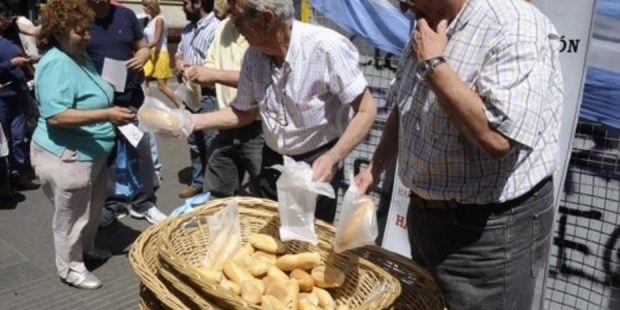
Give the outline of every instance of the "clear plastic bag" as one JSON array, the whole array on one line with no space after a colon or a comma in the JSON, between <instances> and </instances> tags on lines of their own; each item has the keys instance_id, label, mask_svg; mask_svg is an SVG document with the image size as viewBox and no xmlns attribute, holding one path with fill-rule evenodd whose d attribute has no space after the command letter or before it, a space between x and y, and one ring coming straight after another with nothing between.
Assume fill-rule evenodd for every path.
<instances>
[{"instance_id":1,"label":"clear plastic bag","mask_svg":"<svg viewBox=\"0 0 620 310\"><path fill-rule=\"evenodd\" d=\"M363 194L359 194L352 175L350 177L350 185L343 199L341 206L340 220L336 226L336 232L333 244L335 253L340 253L347 250L367 245L374 244L378 234L378 229L375 204L369 196Z\"/></svg>"},{"instance_id":2,"label":"clear plastic bag","mask_svg":"<svg viewBox=\"0 0 620 310\"><path fill-rule=\"evenodd\" d=\"M281 223L280 230L280 237L281 241L296 240L308 242L316 245L319 241L315 231L314 217L317 195L323 195L331 198L335 197L334 191L332 187L329 183L321 182L312 182L312 168L306 162L297 162L290 157L284 156L284 165L275 165L272 167L282 173L276 183L278 196L278 205Z\"/></svg>"},{"instance_id":3,"label":"clear plastic bag","mask_svg":"<svg viewBox=\"0 0 620 310\"><path fill-rule=\"evenodd\" d=\"M145 132L149 132L164 133L169 136L181 136L186 138L191 134L194 125L191 113L184 109L172 109L164 103L153 97L146 97L143 104L138 111L137 115L139 122L139 128Z\"/></svg>"},{"instance_id":4,"label":"clear plastic bag","mask_svg":"<svg viewBox=\"0 0 620 310\"><path fill-rule=\"evenodd\" d=\"M204 259L203 260L203 265L212 268L216 270L221 271L225 262L233 256L241 246L241 238L240 223L238 209L238 201L232 200L226 207L219 212L207 218L207 223L209 231L209 245Z\"/></svg>"},{"instance_id":5,"label":"clear plastic bag","mask_svg":"<svg viewBox=\"0 0 620 310\"><path fill-rule=\"evenodd\" d=\"M186 104L191 111L196 112L199 110L202 96L202 90L200 85L193 83L189 81L184 82L179 84L175 90L175 94L180 97L182 101Z\"/></svg>"}]
</instances>

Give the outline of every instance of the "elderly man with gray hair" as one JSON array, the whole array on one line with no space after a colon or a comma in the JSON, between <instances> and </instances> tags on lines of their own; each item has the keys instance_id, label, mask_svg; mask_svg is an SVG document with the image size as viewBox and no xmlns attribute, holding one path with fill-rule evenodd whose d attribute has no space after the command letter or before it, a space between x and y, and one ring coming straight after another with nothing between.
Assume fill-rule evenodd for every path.
<instances>
[{"instance_id":1,"label":"elderly man with gray hair","mask_svg":"<svg viewBox=\"0 0 620 310\"><path fill-rule=\"evenodd\" d=\"M276 182L280 174L270 166L283 163L283 155L309 163L313 170L313 180L329 182L336 188L342 179L342 169L338 163L368 134L376 114L376 106L367 88L367 83L358 66L358 52L351 42L336 32L317 26L294 21L293 3L289 0L228 0L230 15L240 33L244 35L250 45L244 57L239 79L237 96L228 108L214 112L194 115L195 130L209 128L228 129L247 125L254 121L259 112L263 120L263 131L266 145L263 150L263 160L259 183L262 196L277 200ZM336 200L321 196L317 200L316 217L331 223L335 217Z\"/></svg>"}]
</instances>

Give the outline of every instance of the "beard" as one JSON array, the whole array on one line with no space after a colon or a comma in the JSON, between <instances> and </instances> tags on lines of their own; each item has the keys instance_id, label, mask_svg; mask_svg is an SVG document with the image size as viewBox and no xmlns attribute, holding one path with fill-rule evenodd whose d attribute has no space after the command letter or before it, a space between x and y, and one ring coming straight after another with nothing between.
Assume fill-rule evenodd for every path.
<instances>
[{"instance_id":1,"label":"beard","mask_svg":"<svg viewBox=\"0 0 620 310\"><path fill-rule=\"evenodd\" d=\"M199 20L200 18L200 13L197 11L185 11L186 19L192 22L195 22Z\"/></svg>"}]
</instances>

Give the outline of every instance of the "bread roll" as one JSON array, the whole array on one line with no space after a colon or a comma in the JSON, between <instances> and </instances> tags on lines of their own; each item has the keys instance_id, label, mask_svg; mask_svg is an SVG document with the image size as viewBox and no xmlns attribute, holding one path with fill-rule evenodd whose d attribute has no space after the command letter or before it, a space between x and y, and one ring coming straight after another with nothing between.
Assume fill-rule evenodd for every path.
<instances>
[{"instance_id":1,"label":"bread roll","mask_svg":"<svg viewBox=\"0 0 620 310\"><path fill-rule=\"evenodd\" d=\"M311 275L313 277L315 286L322 288L331 288L338 287L342 286L345 280L345 274L339 269L335 267L322 265L317 267L312 270Z\"/></svg>"},{"instance_id":2,"label":"bread roll","mask_svg":"<svg viewBox=\"0 0 620 310\"><path fill-rule=\"evenodd\" d=\"M285 245L280 241L271 236L264 234L256 234L249 236L248 240L251 245L255 248L262 251L269 253L276 254L281 254L285 252Z\"/></svg>"},{"instance_id":3,"label":"bread roll","mask_svg":"<svg viewBox=\"0 0 620 310\"><path fill-rule=\"evenodd\" d=\"M240 293L240 286L237 284L227 279L223 279L220 283L220 286L225 289L230 291L236 295L239 295Z\"/></svg>"},{"instance_id":4,"label":"bread roll","mask_svg":"<svg viewBox=\"0 0 620 310\"><path fill-rule=\"evenodd\" d=\"M299 295L300 289L299 284L297 280L291 279L293 280L289 280L286 284L285 287L288 293L290 299L288 304L290 305L289 308L290 309L294 310L298 310Z\"/></svg>"},{"instance_id":5,"label":"bread roll","mask_svg":"<svg viewBox=\"0 0 620 310\"><path fill-rule=\"evenodd\" d=\"M314 287L314 280L310 274L309 274L305 271L301 269L294 269L290 274L290 278L295 280L299 283L300 291L303 292L311 292L313 287Z\"/></svg>"},{"instance_id":6,"label":"bread roll","mask_svg":"<svg viewBox=\"0 0 620 310\"><path fill-rule=\"evenodd\" d=\"M356 209L346 221L346 225L341 225L336 233L335 242L339 248L344 249L349 249L352 241L359 235L360 229L364 229L368 211L369 212L375 212L375 205L373 201L369 199L364 199L358 203Z\"/></svg>"},{"instance_id":7,"label":"bread roll","mask_svg":"<svg viewBox=\"0 0 620 310\"><path fill-rule=\"evenodd\" d=\"M222 279L222 275L221 271L218 271L208 266L202 266L198 268L198 269L201 275L209 281L215 282L216 283L220 283Z\"/></svg>"},{"instance_id":8,"label":"bread roll","mask_svg":"<svg viewBox=\"0 0 620 310\"><path fill-rule=\"evenodd\" d=\"M275 266L271 265L268 266L267 276L277 279L284 280L286 281L290 279L289 278L285 273Z\"/></svg>"},{"instance_id":9,"label":"bread roll","mask_svg":"<svg viewBox=\"0 0 620 310\"><path fill-rule=\"evenodd\" d=\"M150 108L144 108L138 110L138 117L140 121L145 123L148 127L156 129L163 129L173 131L181 128L181 124L176 116L172 113L156 109Z\"/></svg>"},{"instance_id":10,"label":"bread roll","mask_svg":"<svg viewBox=\"0 0 620 310\"><path fill-rule=\"evenodd\" d=\"M271 265L275 265L277 260L277 256L274 254L264 252L260 251L257 251L251 256L257 259L259 259Z\"/></svg>"},{"instance_id":11,"label":"bread roll","mask_svg":"<svg viewBox=\"0 0 620 310\"><path fill-rule=\"evenodd\" d=\"M312 302L306 299L301 299L299 302L299 310L321 310L321 308L316 305L311 303Z\"/></svg>"},{"instance_id":12,"label":"bread roll","mask_svg":"<svg viewBox=\"0 0 620 310\"><path fill-rule=\"evenodd\" d=\"M208 248L203 264L211 267L217 270L221 270L225 262L230 259L238 250L241 245L241 241L239 237L233 233L233 226L227 226L220 232L218 234L212 244Z\"/></svg>"},{"instance_id":13,"label":"bread roll","mask_svg":"<svg viewBox=\"0 0 620 310\"><path fill-rule=\"evenodd\" d=\"M313 292L317 297L319 302L319 306L324 309L329 310L334 310L335 308L335 302L332 297L330 293L327 291L318 287L314 287Z\"/></svg>"},{"instance_id":14,"label":"bread roll","mask_svg":"<svg viewBox=\"0 0 620 310\"><path fill-rule=\"evenodd\" d=\"M229 260L224 263L223 267L223 271L227 278L239 285L244 282L248 280L253 279L253 276L246 270L233 261Z\"/></svg>"},{"instance_id":15,"label":"bread roll","mask_svg":"<svg viewBox=\"0 0 620 310\"><path fill-rule=\"evenodd\" d=\"M282 256L278 258L275 265L283 271L291 271L295 269L310 270L319 265L321 260L320 254L315 252L304 252L306 253L294 254L287 254Z\"/></svg>"},{"instance_id":16,"label":"bread roll","mask_svg":"<svg viewBox=\"0 0 620 310\"><path fill-rule=\"evenodd\" d=\"M312 305L317 306L319 305L319 301L317 296L315 293L311 292L309 293L300 293L299 296L299 301L306 300L312 304Z\"/></svg>"},{"instance_id":17,"label":"bread roll","mask_svg":"<svg viewBox=\"0 0 620 310\"><path fill-rule=\"evenodd\" d=\"M259 289L255 286L254 282L253 282L249 280L248 281L244 281L240 286L240 291L242 299L252 304L260 304L262 295Z\"/></svg>"},{"instance_id":18,"label":"bread roll","mask_svg":"<svg viewBox=\"0 0 620 310\"><path fill-rule=\"evenodd\" d=\"M273 296L269 295L263 295L261 301L261 305L264 309L269 310L288 310L285 306L285 305L281 303L278 299Z\"/></svg>"},{"instance_id":19,"label":"bread roll","mask_svg":"<svg viewBox=\"0 0 620 310\"><path fill-rule=\"evenodd\" d=\"M254 249L251 244L247 243L246 243L241 247L240 247L238 251L234 254L233 259L234 260L238 263L240 259L246 256L250 256L254 253Z\"/></svg>"},{"instance_id":20,"label":"bread roll","mask_svg":"<svg viewBox=\"0 0 620 310\"><path fill-rule=\"evenodd\" d=\"M268 268L269 265L265 262L261 260L253 258L254 257L249 256L245 256L240 259L240 264L247 270L255 277L260 278L267 274Z\"/></svg>"}]
</instances>

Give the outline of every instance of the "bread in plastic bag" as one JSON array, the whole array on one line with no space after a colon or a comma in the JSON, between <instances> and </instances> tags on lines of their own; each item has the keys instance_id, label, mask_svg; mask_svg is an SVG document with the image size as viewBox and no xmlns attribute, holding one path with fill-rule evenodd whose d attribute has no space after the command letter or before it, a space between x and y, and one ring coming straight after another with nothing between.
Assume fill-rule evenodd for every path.
<instances>
[{"instance_id":1,"label":"bread in plastic bag","mask_svg":"<svg viewBox=\"0 0 620 310\"><path fill-rule=\"evenodd\" d=\"M203 265L219 271L223 270L223 265L227 260L231 259L240 247L242 242L238 209L238 201L232 200L226 207L219 212L207 218L207 223L209 231L209 245L204 259L203 260Z\"/></svg>"},{"instance_id":2,"label":"bread in plastic bag","mask_svg":"<svg viewBox=\"0 0 620 310\"><path fill-rule=\"evenodd\" d=\"M202 97L202 90L200 85L189 81L184 81L183 83L179 83L174 93L181 98L181 99L187 106L192 112L196 112L200 109L200 105Z\"/></svg>"},{"instance_id":3,"label":"bread in plastic bag","mask_svg":"<svg viewBox=\"0 0 620 310\"><path fill-rule=\"evenodd\" d=\"M333 243L334 251L338 253L351 249L367 245L374 244L378 234L378 229L375 204L369 196L363 194L359 194L357 188L354 183L353 176L350 177L350 185L344 196L341 206L340 218L336 228L335 238Z\"/></svg>"},{"instance_id":4,"label":"bread in plastic bag","mask_svg":"<svg viewBox=\"0 0 620 310\"><path fill-rule=\"evenodd\" d=\"M332 187L329 183L321 182L313 182L312 177L313 173L310 165L304 162L297 162L288 156L284 156L284 164L271 166L282 173L276 183L278 198L278 206L281 224L279 232L281 241L297 240L311 243L315 245L318 244L318 237L315 231L314 216L315 212L317 195L323 195L332 198L336 197Z\"/></svg>"},{"instance_id":5,"label":"bread in plastic bag","mask_svg":"<svg viewBox=\"0 0 620 310\"><path fill-rule=\"evenodd\" d=\"M192 132L194 126L192 116L190 112L184 109L172 109L164 103L153 97L146 97L143 104L138 111L137 115L139 122L139 128L146 132L166 133L166 135L173 136L181 136L187 138Z\"/></svg>"}]
</instances>

